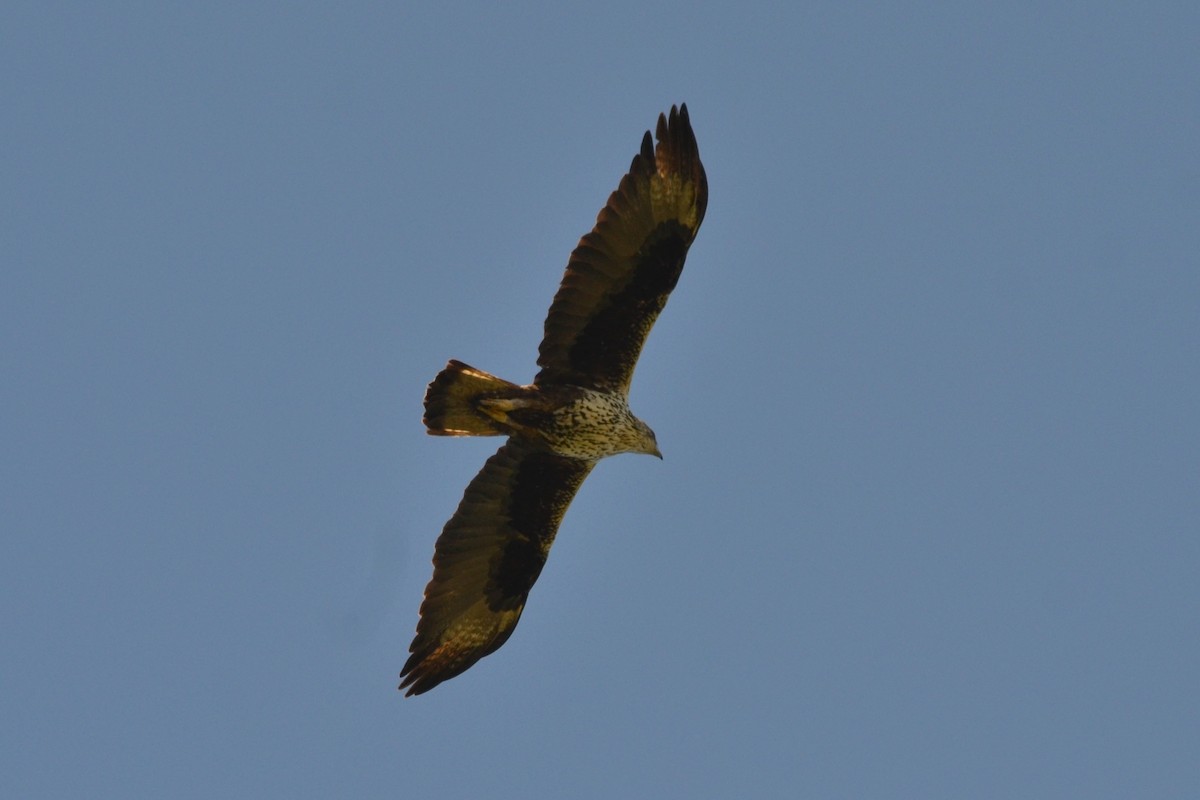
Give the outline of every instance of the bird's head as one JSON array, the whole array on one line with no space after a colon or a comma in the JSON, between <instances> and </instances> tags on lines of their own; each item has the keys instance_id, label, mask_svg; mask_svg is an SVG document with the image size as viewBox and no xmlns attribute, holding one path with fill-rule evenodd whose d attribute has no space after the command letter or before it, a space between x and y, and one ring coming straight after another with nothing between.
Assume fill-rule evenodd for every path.
<instances>
[{"instance_id":1,"label":"bird's head","mask_svg":"<svg viewBox=\"0 0 1200 800\"><path fill-rule=\"evenodd\" d=\"M641 453L656 456L661 460L663 457L661 452L658 447L655 434L651 428L639 419L634 418L635 444L630 452Z\"/></svg>"}]
</instances>

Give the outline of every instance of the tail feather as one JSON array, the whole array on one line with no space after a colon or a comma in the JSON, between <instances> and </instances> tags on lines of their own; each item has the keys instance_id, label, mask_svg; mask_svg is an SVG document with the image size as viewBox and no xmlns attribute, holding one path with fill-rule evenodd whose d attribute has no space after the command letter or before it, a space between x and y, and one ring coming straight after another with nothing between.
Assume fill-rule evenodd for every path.
<instances>
[{"instance_id":1,"label":"tail feather","mask_svg":"<svg viewBox=\"0 0 1200 800\"><path fill-rule=\"evenodd\" d=\"M428 434L453 436L476 435L499 435L504 432L489 417L478 410L478 401L497 392L519 388L514 384L476 369L456 360L451 360L429 385L424 400L424 420Z\"/></svg>"}]
</instances>

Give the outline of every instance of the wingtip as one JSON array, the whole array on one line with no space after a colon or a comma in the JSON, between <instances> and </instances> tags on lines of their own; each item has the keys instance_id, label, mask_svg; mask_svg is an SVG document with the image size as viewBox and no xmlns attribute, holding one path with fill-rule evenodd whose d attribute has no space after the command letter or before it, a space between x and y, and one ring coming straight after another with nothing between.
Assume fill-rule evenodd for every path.
<instances>
[{"instance_id":1,"label":"wingtip","mask_svg":"<svg viewBox=\"0 0 1200 800\"><path fill-rule=\"evenodd\" d=\"M445 673L436 657L437 650L431 651L427 648L417 648L411 652L402 668L399 676L401 680L398 689L405 692L405 696L409 697L425 693L453 675Z\"/></svg>"},{"instance_id":2,"label":"wingtip","mask_svg":"<svg viewBox=\"0 0 1200 800\"><path fill-rule=\"evenodd\" d=\"M685 152L696 150L695 136L691 128L689 115L686 102L678 105L672 105L669 112L660 112L653 134L648 130L644 133L640 151L633 159L629 172L636 175L641 169L649 168L654 169L658 158L663 152L664 146L669 151Z\"/></svg>"},{"instance_id":3,"label":"wingtip","mask_svg":"<svg viewBox=\"0 0 1200 800\"><path fill-rule=\"evenodd\" d=\"M673 104L670 109L669 114L660 114L660 127L667 129L675 129L682 123L683 127L690 128L690 120L686 103L681 103L677 105Z\"/></svg>"},{"instance_id":4,"label":"wingtip","mask_svg":"<svg viewBox=\"0 0 1200 800\"><path fill-rule=\"evenodd\" d=\"M676 147L683 150L696 150L695 136L690 123L690 117L686 103L682 103L677 106L673 104L669 112L660 114L656 134L660 144L670 142Z\"/></svg>"},{"instance_id":5,"label":"wingtip","mask_svg":"<svg viewBox=\"0 0 1200 800\"><path fill-rule=\"evenodd\" d=\"M435 673L431 675L428 664L422 661L413 664L414 655L405 665L400 674L401 681L397 690L404 692L404 697L410 697L422 694L437 686L444 678L439 676Z\"/></svg>"},{"instance_id":6,"label":"wingtip","mask_svg":"<svg viewBox=\"0 0 1200 800\"><path fill-rule=\"evenodd\" d=\"M427 691L433 686L421 687L411 680L411 675L400 683L398 690L404 693L403 697L414 697Z\"/></svg>"},{"instance_id":7,"label":"wingtip","mask_svg":"<svg viewBox=\"0 0 1200 800\"><path fill-rule=\"evenodd\" d=\"M660 140L667 131L681 128L686 129L690 129L690 118L686 102L677 105L673 104L668 112L660 114L658 125Z\"/></svg>"}]
</instances>

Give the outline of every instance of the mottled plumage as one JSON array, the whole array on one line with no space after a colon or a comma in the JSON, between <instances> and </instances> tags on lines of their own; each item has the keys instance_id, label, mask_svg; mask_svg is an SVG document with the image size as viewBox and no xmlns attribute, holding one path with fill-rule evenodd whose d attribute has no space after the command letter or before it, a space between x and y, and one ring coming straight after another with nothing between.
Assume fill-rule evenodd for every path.
<instances>
[{"instance_id":1,"label":"mottled plumage","mask_svg":"<svg viewBox=\"0 0 1200 800\"><path fill-rule=\"evenodd\" d=\"M435 545L433 578L428 584L400 688L417 695L460 673L501 646L515 629L530 589L543 567L562 518L581 483L599 459L624 452L660 455L653 432L627 408L628 389L644 340L675 285L706 208L708 187L685 105L658 118L656 147L648 131L626 175L572 255L548 315L534 382L524 387L452 360L426 390L424 423L434 435L506 435L508 440L475 477Z\"/></svg>"}]
</instances>

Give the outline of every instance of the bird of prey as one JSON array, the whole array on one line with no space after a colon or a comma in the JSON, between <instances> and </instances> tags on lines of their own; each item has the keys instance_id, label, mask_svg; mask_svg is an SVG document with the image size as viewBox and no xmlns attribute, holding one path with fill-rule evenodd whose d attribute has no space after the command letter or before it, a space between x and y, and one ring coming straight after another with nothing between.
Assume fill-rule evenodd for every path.
<instances>
[{"instance_id":1,"label":"bird of prey","mask_svg":"<svg viewBox=\"0 0 1200 800\"><path fill-rule=\"evenodd\" d=\"M658 118L655 145L648 130L629 170L600 212L594 229L582 237L571 256L547 317L537 363L540 369L531 385L516 385L452 359L428 387L424 402L424 421L428 434L455 436L501 435L509 437L466 488L460 504L436 541L433 576L426 588L415 635L399 688L411 695L424 693L498 649L513 633L532 587L542 569L562 518L579 487L599 459L626 451L661 456L652 430L631 413L626 400L642 344L677 281L706 209L708 187L685 104Z\"/></svg>"}]
</instances>

